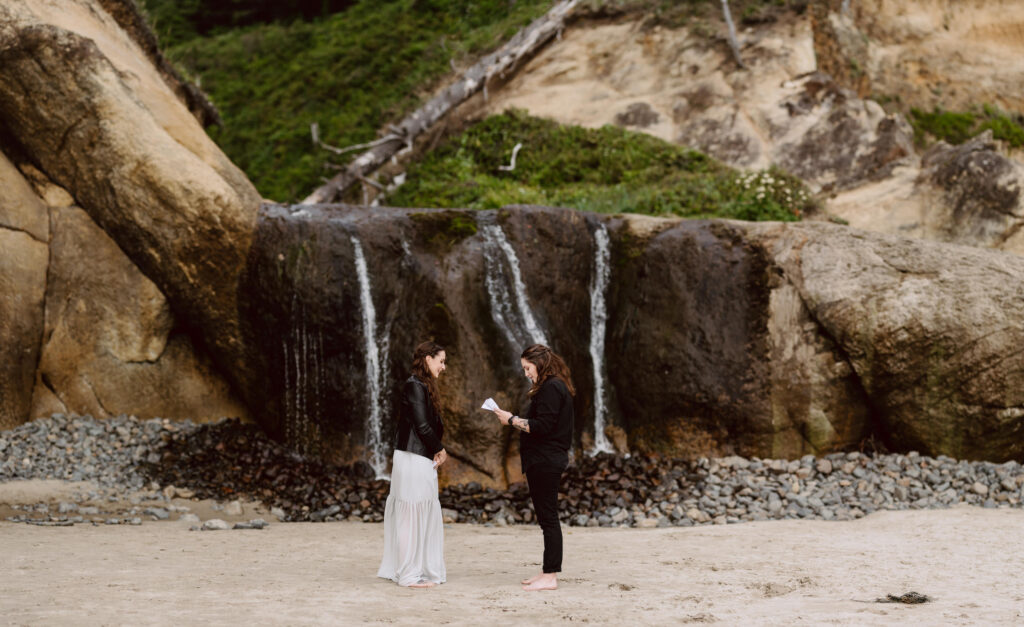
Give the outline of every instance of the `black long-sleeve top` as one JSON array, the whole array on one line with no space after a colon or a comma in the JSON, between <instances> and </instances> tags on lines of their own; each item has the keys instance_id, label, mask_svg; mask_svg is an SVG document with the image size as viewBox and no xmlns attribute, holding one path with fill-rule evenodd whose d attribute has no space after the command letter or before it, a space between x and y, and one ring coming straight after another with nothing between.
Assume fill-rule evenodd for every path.
<instances>
[{"instance_id":1,"label":"black long-sleeve top","mask_svg":"<svg viewBox=\"0 0 1024 627\"><path fill-rule=\"evenodd\" d=\"M442 439L444 431L443 422L430 399L427 386L414 375L409 377L400 388L399 401L400 410L395 448L431 458L443 449Z\"/></svg>"},{"instance_id":2,"label":"black long-sleeve top","mask_svg":"<svg viewBox=\"0 0 1024 627\"><path fill-rule=\"evenodd\" d=\"M553 377L543 382L531 401L529 408L525 417L529 423L530 432L520 432L520 453L523 473L533 468L542 468L561 471L568 466L568 452L572 443L574 413L572 397L563 381Z\"/></svg>"}]
</instances>

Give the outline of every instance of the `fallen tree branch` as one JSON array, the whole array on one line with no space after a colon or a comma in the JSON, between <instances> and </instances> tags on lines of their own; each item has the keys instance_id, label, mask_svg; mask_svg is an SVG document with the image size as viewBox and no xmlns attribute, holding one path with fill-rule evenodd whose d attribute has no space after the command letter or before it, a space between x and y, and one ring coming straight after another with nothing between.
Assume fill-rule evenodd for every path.
<instances>
[{"instance_id":1,"label":"fallen tree branch","mask_svg":"<svg viewBox=\"0 0 1024 627\"><path fill-rule=\"evenodd\" d=\"M313 122L310 127L312 140L314 144L336 154L342 154L356 150L375 147L396 140L403 141L402 137L394 133L391 133L375 141L350 146L343 148L339 148L322 142L319 135L319 126L317 122Z\"/></svg>"},{"instance_id":2,"label":"fallen tree branch","mask_svg":"<svg viewBox=\"0 0 1024 627\"><path fill-rule=\"evenodd\" d=\"M410 151L414 140L455 107L483 88L492 76L502 76L522 59L534 53L553 37L560 36L567 17L577 5L578 0L561 0L547 13L520 31L502 47L468 69L458 80L400 122L392 132L401 142L387 136L366 145L372 147L354 159L349 166L303 200L301 204L311 204L335 202L355 183L397 155Z\"/></svg>"},{"instance_id":3,"label":"fallen tree branch","mask_svg":"<svg viewBox=\"0 0 1024 627\"><path fill-rule=\"evenodd\" d=\"M512 152L510 165L506 166L502 165L498 166L498 170L503 171L514 171L515 167L515 163L517 154L522 147L522 143L517 143L514 147Z\"/></svg>"}]
</instances>

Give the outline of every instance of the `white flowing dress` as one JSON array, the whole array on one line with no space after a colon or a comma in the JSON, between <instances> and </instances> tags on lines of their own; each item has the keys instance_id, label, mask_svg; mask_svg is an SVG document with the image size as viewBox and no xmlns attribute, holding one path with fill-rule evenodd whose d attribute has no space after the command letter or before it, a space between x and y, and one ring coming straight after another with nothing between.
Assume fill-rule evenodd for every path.
<instances>
[{"instance_id":1,"label":"white flowing dress","mask_svg":"<svg viewBox=\"0 0 1024 627\"><path fill-rule=\"evenodd\" d=\"M447 580L443 552L443 523L438 493L438 477L431 459L407 451L395 450L389 495L386 501L384 519L384 553L377 575L405 586L421 582L443 583Z\"/></svg>"}]
</instances>

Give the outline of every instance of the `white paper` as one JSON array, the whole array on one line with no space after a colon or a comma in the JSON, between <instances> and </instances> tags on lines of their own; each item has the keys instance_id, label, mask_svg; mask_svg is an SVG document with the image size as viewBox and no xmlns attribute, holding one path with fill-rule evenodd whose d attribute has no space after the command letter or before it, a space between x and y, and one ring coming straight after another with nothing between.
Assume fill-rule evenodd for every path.
<instances>
[{"instance_id":1,"label":"white paper","mask_svg":"<svg viewBox=\"0 0 1024 627\"><path fill-rule=\"evenodd\" d=\"M487 398L483 404L481 408L489 411L493 411L499 409L499 408L495 401L491 398Z\"/></svg>"}]
</instances>

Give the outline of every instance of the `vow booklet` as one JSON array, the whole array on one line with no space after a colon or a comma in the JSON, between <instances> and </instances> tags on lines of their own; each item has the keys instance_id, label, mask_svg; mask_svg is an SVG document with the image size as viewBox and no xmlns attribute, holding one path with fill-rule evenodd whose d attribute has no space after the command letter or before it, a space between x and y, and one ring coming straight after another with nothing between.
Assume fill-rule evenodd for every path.
<instances>
[{"instance_id":1,"label":"vow booklet","mask_svg":"<svg viewBox=\"0 0 1024 627\"><path fill-rule=\"evenodd\" d=\"M491 398L487 398L483 404L481 408L489 411L493 411L499 408L495 401Z\"/></svg>"}]
</instances>

